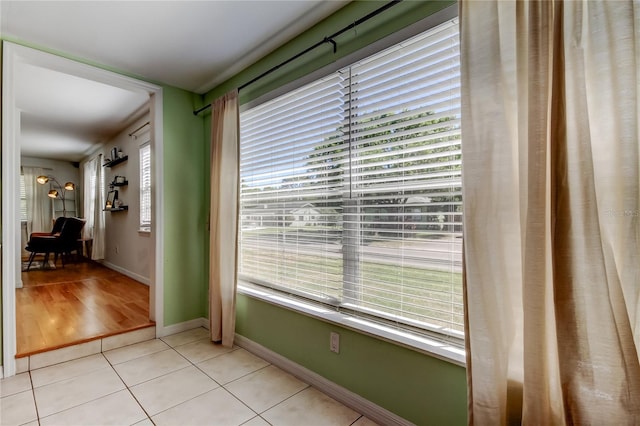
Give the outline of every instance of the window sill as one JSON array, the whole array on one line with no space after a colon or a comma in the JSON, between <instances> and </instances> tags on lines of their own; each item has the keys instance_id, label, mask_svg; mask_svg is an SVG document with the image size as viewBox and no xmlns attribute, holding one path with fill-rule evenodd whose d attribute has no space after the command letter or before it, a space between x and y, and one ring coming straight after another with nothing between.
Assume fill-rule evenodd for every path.
<instances>
[{"instance_id":1,"label":"window sill","mask_svg":"<svg viewBox=\"0 0 640 426\"><path fill-rule=\"evenodd\" d=\"M466 367L466 358L464 349L436 340L406 332L369 321L363 318L356 318L316 304L299 300L291 299L266 289L257 287L247 281L238 280L238 293L261 300L268 303L288 309L329 322L388 341L392 343L401 345L417 351L463 367Z\"/></svg>"},{"instance_id":2,"label":"window sill","mask_svg":"<svg viewBox=\"0 0 640 426\"><path fill-rule=\"evenodd\" d=\"M138 231L139 235L144 236L150 236L151 232L150 229L138 229Z\"/></svg>"}]
</instances>

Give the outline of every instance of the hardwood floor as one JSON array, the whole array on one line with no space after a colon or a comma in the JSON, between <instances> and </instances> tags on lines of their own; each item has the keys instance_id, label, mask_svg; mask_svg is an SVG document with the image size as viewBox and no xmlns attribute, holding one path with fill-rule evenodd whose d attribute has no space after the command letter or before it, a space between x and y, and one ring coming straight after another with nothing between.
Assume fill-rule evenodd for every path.
<instances>
[{"instance_id":1,"label":"hardwood floor","mask_svg":"<svg viewBox=\"0 0 640 426\"><path fill-rule=\"evenodd\" d=\"M16 290L16 322L17 358L154 325L149 319L149 287L126 276L94 262L69 263L63 268L48 270L33 269L28 272L22 272L23 288Z\"/></svg>"}]
</instances>

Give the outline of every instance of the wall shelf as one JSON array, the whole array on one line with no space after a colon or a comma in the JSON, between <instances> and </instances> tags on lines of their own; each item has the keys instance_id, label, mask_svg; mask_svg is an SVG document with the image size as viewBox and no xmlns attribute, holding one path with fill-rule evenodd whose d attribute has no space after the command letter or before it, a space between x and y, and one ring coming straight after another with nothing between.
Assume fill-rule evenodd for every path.
<instances>
[{"instance_id":1,"label":"wall shelf","mask_svg":"<svg viewBox=\"0 0 640 426\"><path fill-rule=\"evenodd\" d=\"M114 212L122 211L126 211L128 210L128 206L124 205L123 206L116 208L107 208L103 209L103 211Z\"/></svg>"},{"instance_id":2,"label":"wall shelf","mask_svg":"<svg viewBox=\"0 0 640 426\"><path fill-rule=\"evenodd\" d=\"M127 186L128 184L128 180L124 180L126 181L120 183L112 182L108 185L111 187L120 187Z\"/></svg>"},{"instance_id":3,"label":"wall shelf","mask_svg":"<svg viewBox=\"0 0 640 426\"><path fill-rule=\"evenodd\" d=\"M108 167L110 168L115 166L127 160L128 159L128 155L125 155L125 156L112 160L103 164L103 167Z\"/></svg>"}]
</instances>

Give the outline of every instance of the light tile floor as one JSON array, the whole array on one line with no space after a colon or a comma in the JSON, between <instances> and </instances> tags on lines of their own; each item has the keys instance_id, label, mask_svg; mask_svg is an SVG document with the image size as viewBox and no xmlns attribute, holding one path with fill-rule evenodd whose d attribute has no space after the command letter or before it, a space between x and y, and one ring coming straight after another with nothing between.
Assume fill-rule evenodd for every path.
<instances>
[{"instance_id":1,"label":"light tile floor","mask_svg":"<svg viewBox=\"0 0 640 426\"><path fill-rule=\"evenodd\" d=\"M241 348L228 349L208 342L208 332L201 328L154 340L150 340L78 359L26 372L0 381L0 425L8 425L222 425L226 426L237 425L257 426L264 425L345 425L366 426L375 425L372 421L276 367Z\"/></svg>"}]
</instances>

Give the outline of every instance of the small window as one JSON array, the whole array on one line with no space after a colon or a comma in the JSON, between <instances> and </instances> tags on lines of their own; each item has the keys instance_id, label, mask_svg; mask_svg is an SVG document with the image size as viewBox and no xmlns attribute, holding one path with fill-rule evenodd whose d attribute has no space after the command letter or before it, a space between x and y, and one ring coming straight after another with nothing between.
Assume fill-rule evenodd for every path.
<instances>
[{"instance_id":1,"label":"small window","mask_svg":"<svg viewBox=\"0 0 640 426\"><path fill-rule=\"evenodd\" d=\"M150 144L146 143L140 147L140 231L149 232L151 231L151 157Z\"/></svg>"},{"instance_id":2,"label":"small window","mask_svg":"<svg viewBox=\"0 0 640 426\"><path fill-rule=\"evenodd\" d=\"M20 174L20 220L23 221L27 221L27 209L25 180L24 174Z\"/></svg>"}]
</instances>

